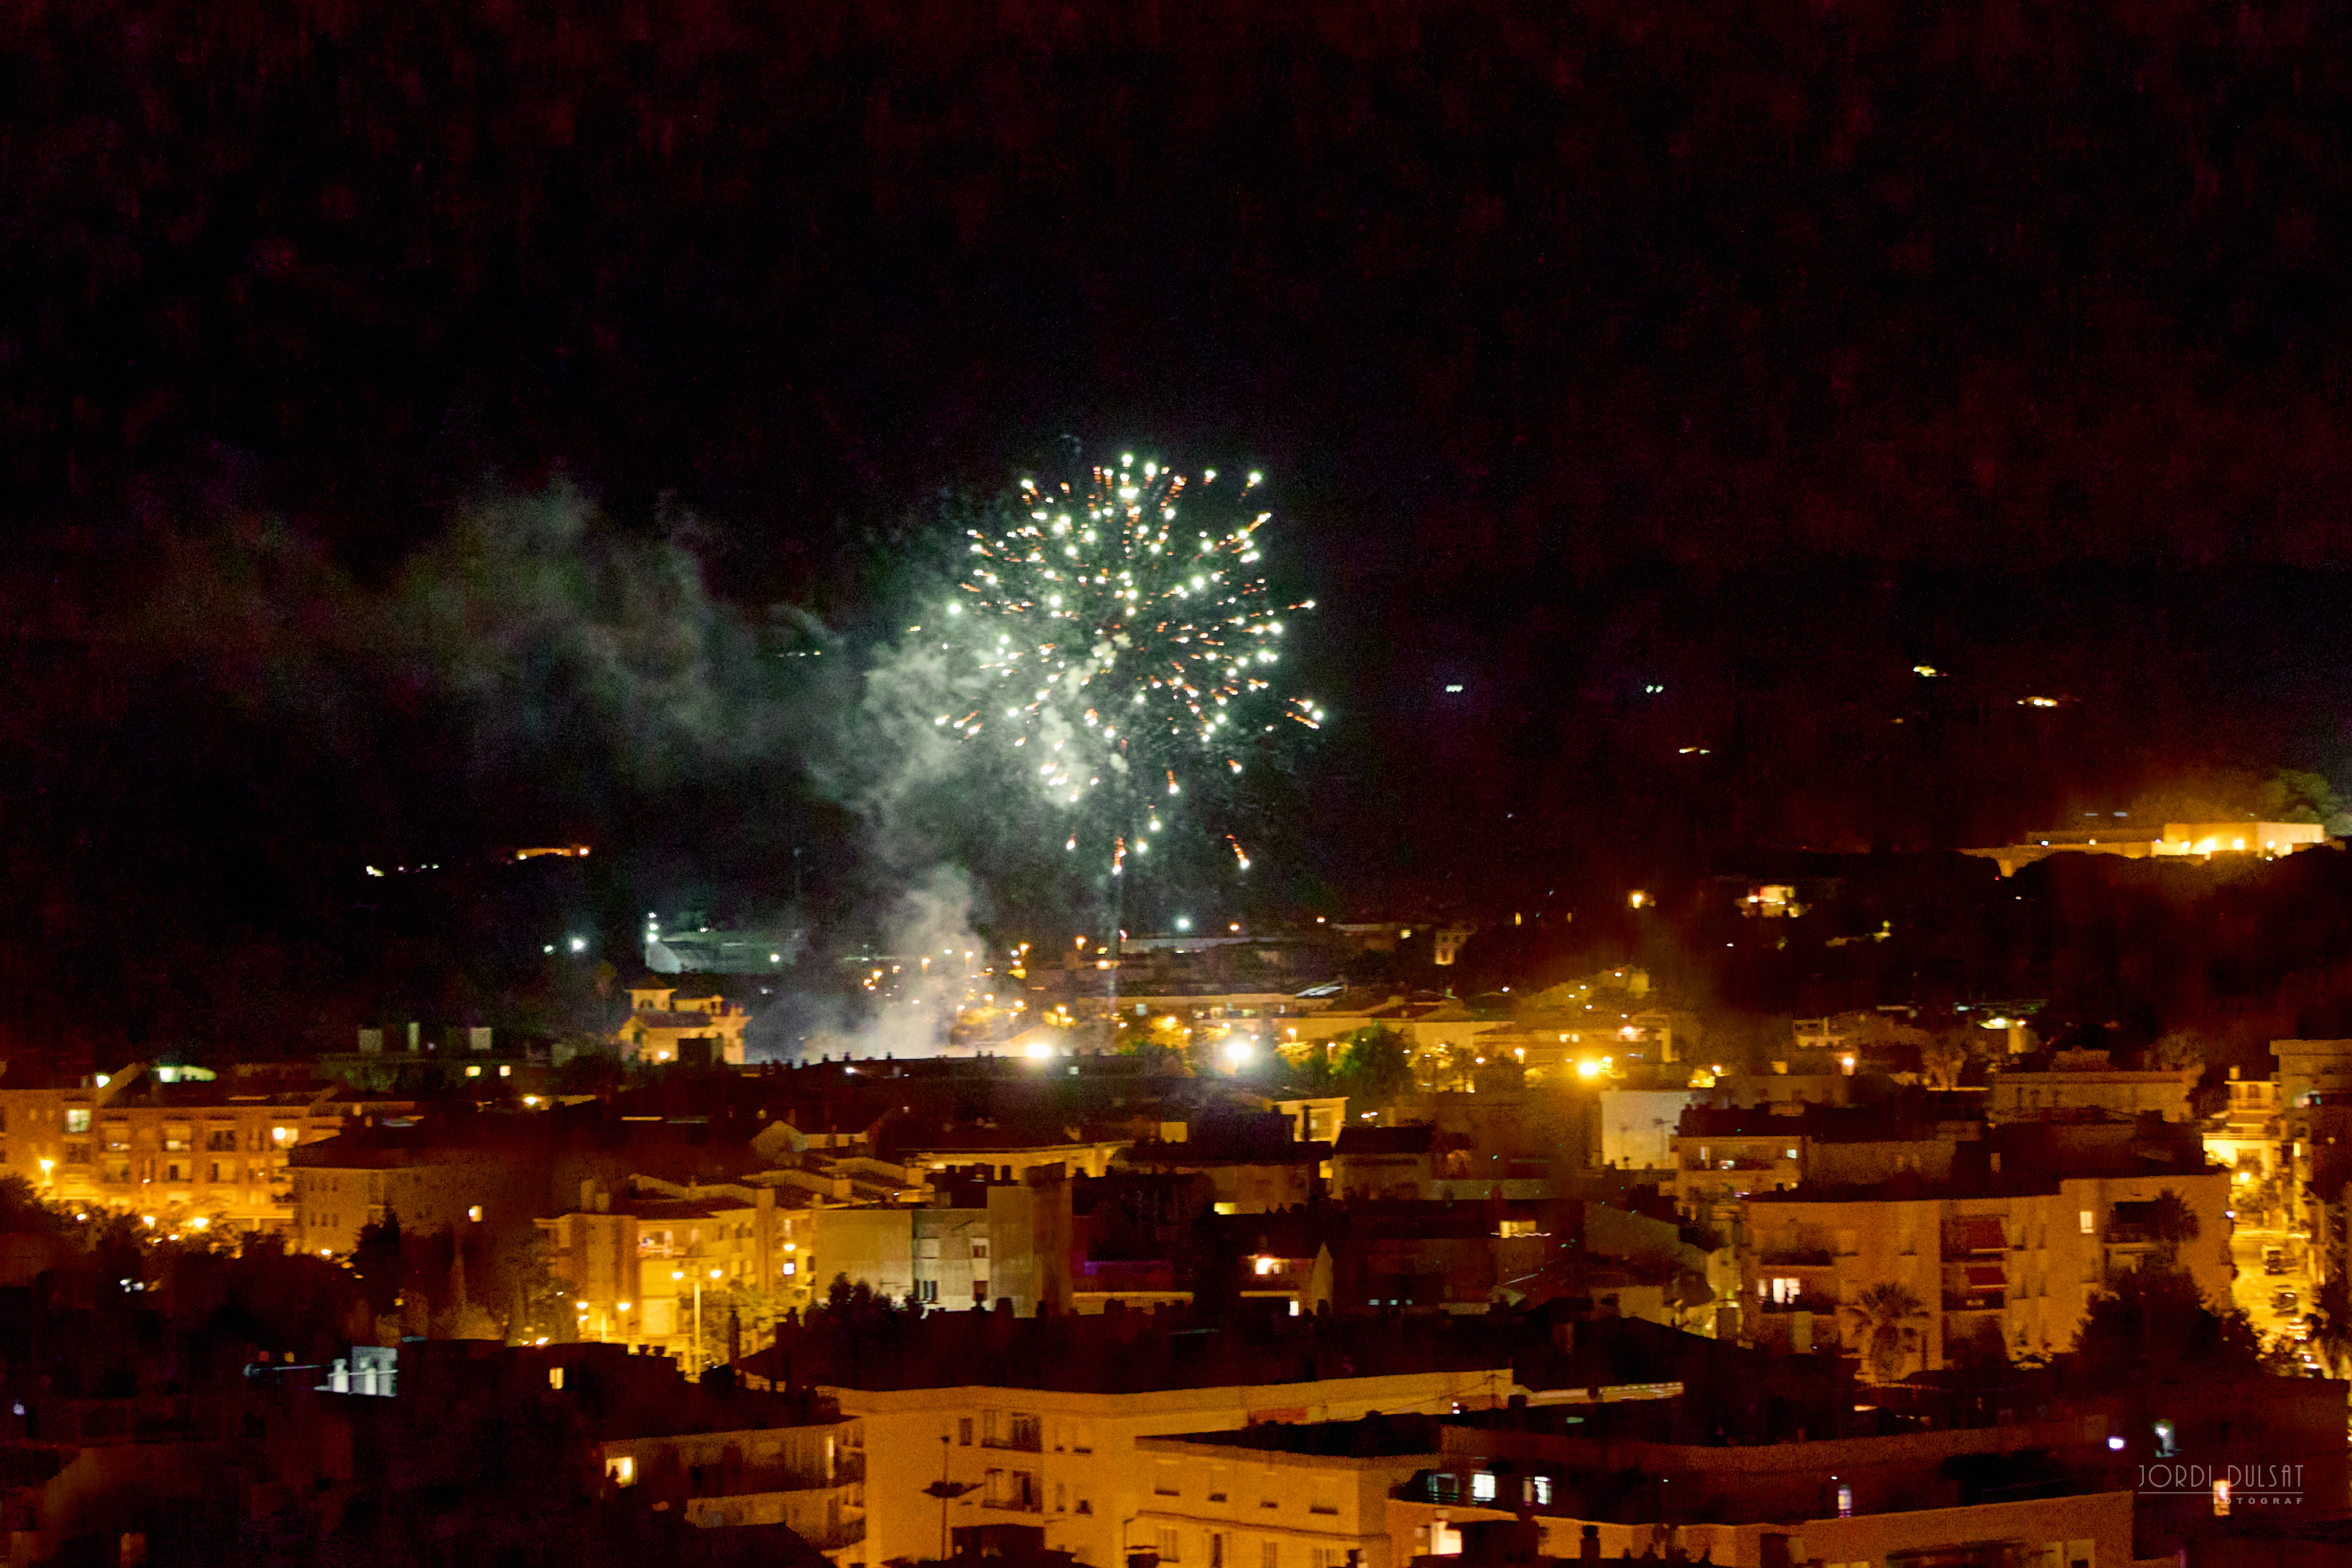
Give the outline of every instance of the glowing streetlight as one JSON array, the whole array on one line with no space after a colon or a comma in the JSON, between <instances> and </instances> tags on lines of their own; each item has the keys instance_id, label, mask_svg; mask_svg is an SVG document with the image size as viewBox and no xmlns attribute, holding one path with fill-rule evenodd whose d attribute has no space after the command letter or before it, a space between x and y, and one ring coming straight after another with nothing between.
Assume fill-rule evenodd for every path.
<instances>
[{"instance_id":1,"label":"glowing streetlight","mask_svg":"<svg viewBox=\"0 0 2352 1568\"><path fill-rule=\"evenodd\" d=\"M689 1364L695 1376L700 1373L702 1361L702 1336L701 1297L703 1286L703 1274L698 1271L693 1276L693 1324L692 1355ZM708 1270L708 1277L714 1284L724 1277L721 1269L714 1268ZM687 1278L686 1271L674 1269L672 1275L673 1281L682 1281Z\"/></svg>"}]
</instances>

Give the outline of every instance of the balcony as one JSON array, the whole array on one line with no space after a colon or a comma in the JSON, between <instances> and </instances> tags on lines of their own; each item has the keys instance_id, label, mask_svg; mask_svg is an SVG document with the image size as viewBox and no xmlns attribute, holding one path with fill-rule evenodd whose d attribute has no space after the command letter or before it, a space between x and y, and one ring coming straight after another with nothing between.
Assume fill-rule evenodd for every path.
<instances>
[{"instance_id":1,"label":"balcony","mask_svg":"<svg viewBox=\"0 0 2352 1568\"><path fill-rule=\"evenodd\" d=\"M2000 1312L2005 1310L2006 1293L1997 1291L1972 1295L1962 1295L1948 1292L1942 1297L1942 1310L1948 1314Z\"/></svg>"},{"instance_id":2,"label":"balcony","mask_svg":"<svg viewBox=\"0 0 2352 1568\"><path fill-rule=\"evenodd\" d=\"M1042 1423L1035 1415L1018 1415L982 1436L980 1446L988 1448L1035 1453L1042 1450Z\"/></svg>"},{"instance_id":3,"label":"balcony","mask_svg":"<svg viewBox=\"0 0 2352 1568\"><path fill-rule=\"evenodd\" d=\"M1786 1300L1765 1300L1759 1303L1759 1310L1766 1314L1784 1314L1799 1312L1810 1312L1818 1315L1835 1315L1841 1307L1837 1298L1823 1292L1805 1290Z\"/></svg>"},{"instance_id":4,"label":"balcony","mask_svg":"<svg viewBox=\"0 0 2352 1568\"><path fill-rule=\"evenodd\" d=\"M829 1552L860 1543L865 1541L866 1532L866 1520L862 1514L855 1518L845 1518L830 1521L824 1529L814 1534L801 1531L802 1538L821 1552Z\"/></svg>"},{"instance_id":5,"label":"balcony","mask_svg":"<svg viewBox=\"0 0 2352 1568\"><path fill-rule=\"evenodd\" d=\"M1044 1512L1043 1491L1034 1476L1025 1472L1016 1472L996 1478L997 1482L984 1494L982 1506L992 1510L1025 1513L1040 1513Z\"/></svg>"},{"instance_id":6,"label":"balcony","mask_svg":"<svg viewBox=\"0 0 2352 1568\"><path fill-rule=\"evenodd\" d=\"M1768 1247L1759 1254L1761 1264L1771 1267L1824 1268L1835 1266L1835 1257L1830 1248L1816 1247Z\"/></svg>"}]
</instances>

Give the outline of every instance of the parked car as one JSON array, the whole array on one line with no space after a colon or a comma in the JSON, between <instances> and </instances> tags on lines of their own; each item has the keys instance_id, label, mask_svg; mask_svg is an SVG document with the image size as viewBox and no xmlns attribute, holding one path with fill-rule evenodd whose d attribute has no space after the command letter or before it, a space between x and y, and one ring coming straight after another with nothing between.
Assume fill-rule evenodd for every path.
<instances>
[{"instance_id":1,"label":"parked car","mask_svg":"<svg viewBox=\"0 0 2352 1568\"><path fill-rule=\"evenodd\" d=\"M2271 1303L2273 1310L2283 1313L2294 1311L2299 1305L2299 1295L2294 1289L2283 1287L2274 1293Z\"/></svg>"},{"instance_id":2,"label":"parked car","mask_svg":"<svg viewBox=\"0 0 2352 1568\"><path fill-rule=\"evenodd\" d=\"M2268 1276L2280 1276L2289 1272L2283 1249L2273 1247L2266 1249L2263 1256L2263 1273Z\"/></svg>"}]
</instances>

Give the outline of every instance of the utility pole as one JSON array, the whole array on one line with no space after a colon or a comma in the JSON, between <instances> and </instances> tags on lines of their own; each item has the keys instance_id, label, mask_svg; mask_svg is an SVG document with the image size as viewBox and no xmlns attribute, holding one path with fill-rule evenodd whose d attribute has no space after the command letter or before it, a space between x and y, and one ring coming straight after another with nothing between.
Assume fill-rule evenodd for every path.
<instances>
[{"instance_id":1,"label":"utility pole","mask_svg":"<svg viewBox=\"0 0 2352 1568\"><path fill-rule=\"evenodd\" d=\"M940 1525L939 1562L944 1564L949 1559L948 1504L950 1500L975 1489L974 1483L954 1482L948 1478L951 1450L951 1436L944 1431L941 1437L942 1448L942 1474L940 1479L927 1486L924 1489L926 1494L939 1499L940 1505Z\"/></svg>"}]
</instances>

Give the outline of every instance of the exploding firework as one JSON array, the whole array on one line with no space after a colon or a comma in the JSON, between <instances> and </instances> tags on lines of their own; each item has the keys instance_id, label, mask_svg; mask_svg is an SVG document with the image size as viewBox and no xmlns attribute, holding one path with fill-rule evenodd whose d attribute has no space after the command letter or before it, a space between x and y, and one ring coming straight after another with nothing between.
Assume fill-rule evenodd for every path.
<instances>
[{"instance_id":1,"label":"exploding firework","mask_svg":"<svg viewBox=\"0 0 2352 1568\"><path fill-rule=\"evenodd\" d=\"M1198 481L1131 456L1092 471L1082 486L1022 481L1018 515L996 532L971 531L971 571L933 626L953 663L950 678L971 696L935 721L967 742L989 735L1025 755L1023 770L1056 807L1079 818L1065 829L1066 849L1098 844L1116 876L1163 830L1161 813L1198 770L1234 778L1282 718L1318 729L1325 714L1310 698L1278 696L1286 613L1314 608L1312 600L1282 607L1270 601L1262 569L1269 512L1252 504L1262 475L1237 483L1206 469Z\"/></svg>"}]
</instances>

